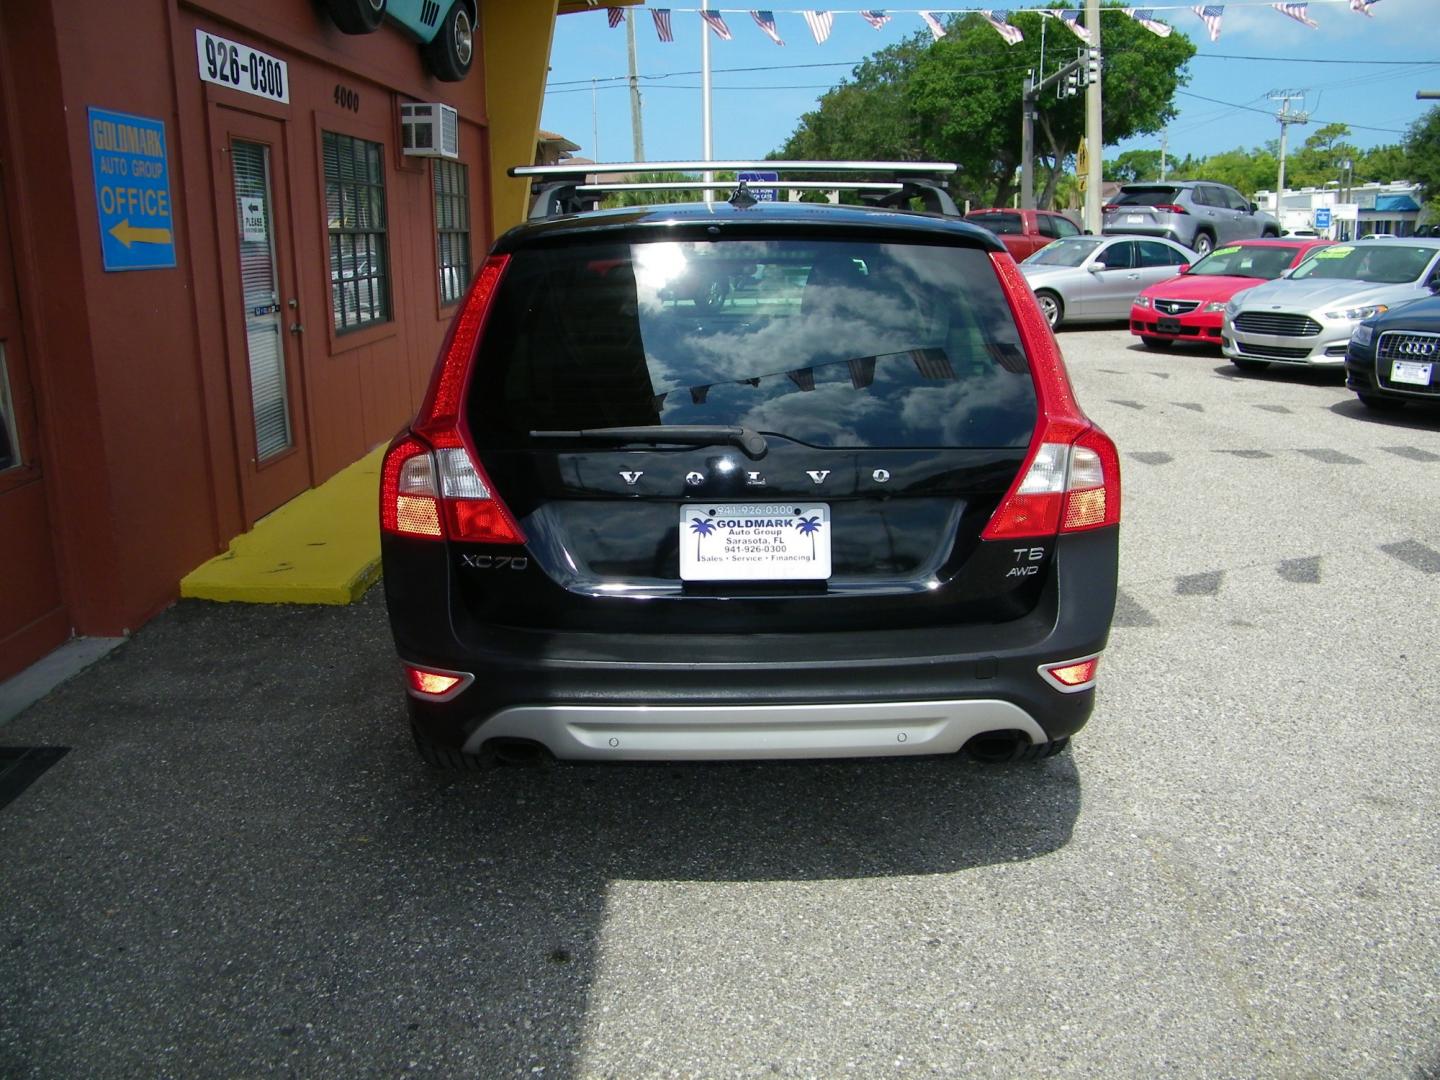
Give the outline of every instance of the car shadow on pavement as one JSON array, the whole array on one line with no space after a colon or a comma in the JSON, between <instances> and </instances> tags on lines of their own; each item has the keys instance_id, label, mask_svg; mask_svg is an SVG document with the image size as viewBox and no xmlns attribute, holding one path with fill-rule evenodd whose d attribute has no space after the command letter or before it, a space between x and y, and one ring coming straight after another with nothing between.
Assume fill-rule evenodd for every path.
<instances>
[{"instance_id":1,"label":"car shadow on pavement","mask_svg":"<svg viewBox=\"0 0 1440 1080\"><path fill-rule=\"evenodd\" d=\"M1342 368L1307 367L1279 364L1273 364L1267 368L1256 371L1242 370L1227 361L1212 369L1215 375L1233 380L1299 384L1320 387L1344 386L1344 373Z\"/></svg>"},{"instance_id":2,"label":"car shadow on pavement","mask_svg":"<svg viewBox=\"0 0 1440 1080\"><path fill-rule=\"evenodd\" d=\"M1440 402L1415 401L1405 403L1404 407L1393 411L1380 411L1363 405L1357 397L1351 397L1333 404L1328 408L1335 414L1381 427L1423 430L1435 430L1440 427Z\"/></svg>"},{"instance_id":3,"label":"car shadow on pavement","mask_svg":"<svg viewBox=\"0 0 1440 1080\"><path fill-rule=\"evenodd\" d=\"M0 814L0 1075L382 1075L567 1076L578 1072L612 883L801 881L951 873L1045 855L1068 843L1080 806L1080 777L1069 755L1030 765L991 768L953 759L662 766L563 766L451 775L422 766L410 743L379 589L351 608L260 608L182 602L123 647L0 731L0 744L69 746L71 751Z\"/></svg>"}]
</instances>

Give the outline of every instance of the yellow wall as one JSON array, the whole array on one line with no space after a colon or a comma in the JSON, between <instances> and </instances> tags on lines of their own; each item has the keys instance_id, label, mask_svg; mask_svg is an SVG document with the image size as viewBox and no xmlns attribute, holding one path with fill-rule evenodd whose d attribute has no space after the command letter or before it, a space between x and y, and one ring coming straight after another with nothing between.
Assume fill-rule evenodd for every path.
<instances>
[{"instance_id":1,"label":"yellow wall","mask_svg":"<svg viewBox=\"0 0 1440 1080\"><path fill-rule=\"evenodd\" d=\"M507 168L533 162L559 0L482 0L480 7L489 134L492 225L496 236L525 219L529 206L529 180L507 177Z\"/></svg>"}]
</instances>

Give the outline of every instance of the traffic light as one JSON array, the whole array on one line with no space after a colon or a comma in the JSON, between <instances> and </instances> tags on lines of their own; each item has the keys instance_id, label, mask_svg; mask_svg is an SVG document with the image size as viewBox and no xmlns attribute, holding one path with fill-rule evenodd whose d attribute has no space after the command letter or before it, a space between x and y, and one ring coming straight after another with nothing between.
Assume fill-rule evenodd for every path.
<instances>
[{"instance_id":1,"label":"traffic light","mask_svg":"<svg viewBox=\"0 0 1440 1080\"><path fill-rule=\"evenodd\" d=\"M1085 84L1098 83L1101 76L1101 64L1100 49L1090 47L1087 51L1086 62L1086 75Z\"/></svg>"}]
</instances>

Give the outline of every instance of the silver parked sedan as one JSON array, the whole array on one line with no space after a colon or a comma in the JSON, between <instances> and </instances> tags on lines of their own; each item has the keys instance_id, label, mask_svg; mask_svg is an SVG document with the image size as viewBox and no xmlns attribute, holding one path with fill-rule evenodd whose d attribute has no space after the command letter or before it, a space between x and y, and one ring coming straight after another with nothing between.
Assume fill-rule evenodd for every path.
<instances>
[{"instance_id":1,"label":"silver parked sedan","mask_svg":"<svg viewBox=\"0 0 1440 1080\"><path fill-rule=\"evenodd\" d=\"M1323 248L1283 277L1237 294L1226 306L1222 331L1222 351L1239 368L1256 371L1274 363L1341 367L1352 331L1361 321L1395 307L1428 296L1440 288L1440 239L1426 238L1365 240Z\"/></svg>"},{"instance_id":2,"label":"silver parked sedan","mask_svg":"<svg viewBox=\"0 0 1440 1080\"><path fill-rule=\"evenodd\" d=\"M1020 266L1052 328L1066 322L1128 320L1133 299L1142 289L1174 277L1181 267L1199 259L1190 249L1161 238L1079 236L1058 240L1027 258Z\"/></svg>"}]
</instances>

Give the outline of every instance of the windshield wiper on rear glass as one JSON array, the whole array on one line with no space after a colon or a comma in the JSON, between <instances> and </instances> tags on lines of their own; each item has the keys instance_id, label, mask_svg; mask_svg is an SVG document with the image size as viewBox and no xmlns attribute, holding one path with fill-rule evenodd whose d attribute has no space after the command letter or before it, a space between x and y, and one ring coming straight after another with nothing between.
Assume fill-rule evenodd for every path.
<instances>
[{"instance_id":1,"label":"windshield wiper on rear glass","mask_svg":"<svg viewBox=\"0 0 1440 1080\"><path fill-rule=\"evenodd\" d=\"M599 442L661 444L705 446L725 443L737 446L753 459L759 459L767 453L768 445L764 436L747 427L714 425L650 425L646 426L593 428L569 431L559 430L533 430L528 433L532 438Z\"/></svg>"}]
</instances>

